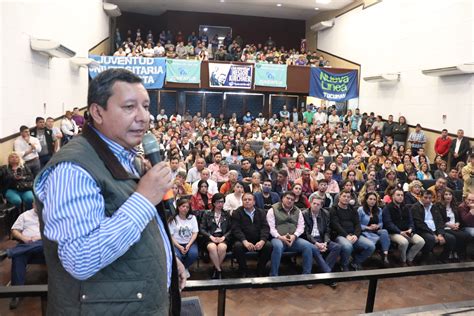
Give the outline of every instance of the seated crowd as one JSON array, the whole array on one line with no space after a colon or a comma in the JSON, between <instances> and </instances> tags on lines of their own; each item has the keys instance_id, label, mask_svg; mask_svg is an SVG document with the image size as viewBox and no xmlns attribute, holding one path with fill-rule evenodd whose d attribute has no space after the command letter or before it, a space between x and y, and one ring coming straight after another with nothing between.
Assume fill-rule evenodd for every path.
<instances>
[{"instance_id":1,"label":"seated crowd","mask_svg":"<svg viewBox=\"0 0 474 316\"><path fill-rule=\"evenodd\" d=\"M170 31L162 31L156 39L150 29L147 34L143 34L139 28L135 33L128 29L124 40L118 28L115 35L116 50L113 56L130 57L160 57L184 59L196 59L204 61L210 60L252 62L260 62L276 64L283 64L301 66L330 67L329 62L316 52L306 51L303 49L287 49L283 46L278 48L274 40L269 36L265 43L245 43L239 34L234 39L230 33L220 42L216 34L213 38L208 38L207 34L197 35L195 31L186 37L180 31L175 35Z\"/></svg>"},{"instance_id":2,"label":"seated crowd","mask_svg":"<svg viewBox=\"0 0 474 316\"><path fill-rule=\"evenodd\" d=\"M463 149L463 131L458 130L458 138L443 147L436 142L437 157L432 164L424 152L426 137L419 126L409 135L405 118L401 116L396 124L391 116L384 122L380 116L348 110L345 115L338 115L335 109L309 105L304 112L288 111L286 106L268 120L260 115L256 119L248 111L241 119L234 115L230 118L186 114L182 116L176 113L169 116L162 110L151 123L150 130L159 140L164 160L168 161L173 175L173 197L165 202L175 251L187 269L205 253L213 264L212 278L222 278L223 263L230 251L238 263L240 276L248 276L247 252L258 257L256 275L269 275L266 266L270 260L270 276L278 276L283 254L302 254L302 274L312 273L314 261L318 272L360 270L369 257L377 252L382 266L392 266L396 256L400 266L466 260L468 245L474 236L474 155ZM23 127L7 164L1 170L2 193L8 201L26 210L32 209L32 183L34 176L60 146L59 142L66 132L54 131L52 123L39 117L33 130ZM444 130L440 140L449 138ZM438 244L442 249L433 251Z\"/></svg>"}]
</instances>

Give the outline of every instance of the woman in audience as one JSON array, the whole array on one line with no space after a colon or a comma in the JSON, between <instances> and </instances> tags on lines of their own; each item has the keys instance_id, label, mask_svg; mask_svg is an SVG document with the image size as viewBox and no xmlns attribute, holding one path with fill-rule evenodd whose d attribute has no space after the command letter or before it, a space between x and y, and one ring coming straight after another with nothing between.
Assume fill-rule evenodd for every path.
<instances>
[{"instance_id":1,"label":"woman in audience","mask_svg":"<svg viewBox=\"0 0 474 316\"><path fill-rule=\"evenodd\" d=\"M295 195L295 200L294 205L300 209L301 210L303 210L309 208L310 206L308 199L303 193L302 195L302 185L298 183L295 183L292 188L292 191Z\"/></svg>"},{"instance_id":2,"label":"woman in audience","mask_svg":"<svg viewBox=\"0 0 474 316\"><path fill-rule=\"evenodd\" d=\"M244 186L243 182L238 182L234 185L233 189L233 193L226 195L225 199L224 210L228 211L231 216L232 212L242 205L242 196L244 192Z\"/></svg>"},{"instance_id":3,"label":"woman in audience","mask_svg":"<svg viewBox=\"0 0 474 316\"><path fill-rule=\"evenodd\" d=\"M243 158L251 159L255 159L256 152L251 149L251 144L248 142L246 142L243 147L243 149L241 153Z\"/></svg>"},{"instance_id":4,"label":"woman in audience","mask_svg":"<svg viewBox=\"0 0 474 316\"><path fill-rule=\"evenodd\" d=\"M335 147L332 143L330 143L323 152L323 156L326 157L333 157L337 156L338 153Z\"/></svg>"},{"instance_id":5,"label":"woman in audience","mask_svg":"<svg viewBox=\"0 0 474 316\"><path fill-rule=\"evenodd\" d=\"M419 170L417 173L417 178L420 180L432 180L433 178L431 174L428 169L428 164L425 162L420 165L420 169Z\"/></svg>"},{"instance_id":6,"label":"woman in audience","mask_svg":"<svg viewBox=\"0 0 474 316\"><path fill-rule=\"evenodd\" d=\"M447 164L445 161L441 161L438 166L437 170L434 173L434 177L435 179L442 178L446 178L448 177L447 170Z\"/></svg>"},{"instance_id":7,"label":"woman in audience","mask_svg":"<svg viewBox=\"0 0 474 316\"><path fill-rule=\"evenodd\" d=\"M336 161L335 163L334 161L329 164L328 168L333 171L333 174L332 179L334 179L338 183L342 181L342 175L337 166Z\"/></svg>"},{"instance_id":8,"label":"woman in audience","mask_svg":"<svg viewBox=\"0 0 474 316\"><path fill-rule=\"evenodd\" d=\"M5 190L6 190L4 194L7 201L16 206L20 210L23 203L24 206L24 210L29 210L32 208L33 198L33 182L34 178L32 173L28 167L24 163L20 156L16 152L12 152L8 157L8 164L0 169L0 183Z\"/></svg>"},{"instance_id":9,"label":"woman in audience","mask_svg":"<svg viewBox=\"0 0 474 316\"><path fill-rule=\"evenodd\" d=\"M177 214L170 217L168 223L172 240L174 247L175 254L181 261L185 267L187 276L188 278L190 276L189 272L189 268L198 258L198 247L196 242L199 230L197 220L195 216L191 214L190 204L188 199L179 199L176 204L177 210Z\"/></svg>"},{"instance_id":10,"label":"woman in audience","mask_svg":"<svg viewBox=\"0 0 474 316\"><path fill-rule=\"evenodd\" d=\"M404 203L407 205L412 205L420 201L421 201L421 195L423 187L422 188L422 183L418 180L413 180L408 186L408 192L404 192Z\"/></svg>"},{"instance_id":11,"label":"woman in audience","mask_svg":"<svg viewBox=\"0 0 474 316\"><path fill-rule=\"evenodd\" d=\"M375 180L368 180L362 187L358 195L358 201L359 205L362 205L364 199L367 193L375 193L377 196L378 205L380 206L381 204L380 197L378 193L377 192L377 188L378 190L377 184Z\"/></svg>"},{"instance_id":12,"label":"woman in audience","mask_svg":"<svg viewBox=\"0 0 474 316\"><path fill-rule=\"evenodd\" d=\"M226 161L230 164L240 164L240 162L243 158L238 147L233 147L231 153L231 155L226 158Z\"/></svg>"},{"instance_id":13,"label":"woman in audience","mask_svg":"<svg viewBox=\"0 0 474 316\"><path fill-rule=\"evenodd\" d=\"M282 144L281 142L279 149L278 148L278 153L280 158L287 158L291 157L291 155L288 150L287 145L284 141Z\"/></svg>"},{"instance_id":14,"label":"woman in audience","mask_svg":"<svg viewBox=\"0 0 474 316\"><path fill-rule=\"evenodd\" d=\"M400 147L400 146L404 146L408 136L408 132L409 128L406 122L406 120L404 116L400 116L399 119L398 124L394 124L393 131L394 144Z\"/></svg>"},{"instance_id":15,"label":"woman in audience","mask_svg":"<svg viewBox=\"0 0 474 316\"><path fill-rule=\"evenodd\" d=\"M396 172L392 170L388 170L387 172L386 170L385 178L384 178L380 181L379 188L380 191L385 191L386 188L390 186L393 187L398 187L399 184Z\"/></svg>"},{"instance_id":16,"label":"woman in audience","mask_svg":"<svg viewBox=\"0 0 474 316\"><path fill-rule=\"evenodd\" d=\"M388 267L390 263L388 259L388 252L390 245L390 238L387 230L383 229L382 214L382 209L377 206L378 197L377 194L372 192L373 193L367 193L362 203L362 206L358 208L358 212L363 235L375 244L380 243L382 259L384 267Z\"/></svg>"},{"instance_id":17,"label":"woman in audience","mask_svg":"<svg viewBox=\"0 0 474 316\"><path fill-rule=\"evenodd\" d=\"M195 213L196 214L203 212L203 211L211 209L212 204L211 203L212 194L208 192L208 182L204 180L200 180L198 183L198 192L192 196L191 201L191 208Z\"/></svg>"},{"instance_id":18,"label":"woman in audience","mask_svg":"<svg viewBox=\"0 0 474 316\"><path fill-rule=\"evenodd\" d=\"M252 166L254 170L258 172L262 172L264 168L264 156L259 153L255 155L255 161Z\"/></svg>"},{"instance_id":19,"label":"woman in audience","mask_svg":"<svg viewBox=\"0 0 474 316\"><path fill-rule=\"evenodd\" d=\"M456 240L456 252L450 255L450 259L459 260L463 261L466 257L466 246L469 236L465 231L461 230L460 217L457 204L454 198L454 193L451 189L447 188L441 198L441 202L436 203L433 207L433 209L439 212L445 224L444 228L447 234L450 234L454 236Z\"/></svg>"},{"instance_id":20,"label":"woman in audience","mask_svg":"<svg viewBox=\"0 0 474 316\"><path fill-rule=\"evenodd\" d=\"M222 264L225 258L229 242L229 238L231 231L230 215L223 209L225 198L223 194L217 193L212 198L212 209L204 213L201 223L200 233L204 237L209 256L214 266L212 277L214 279L222 279Z\"/></svg>"},{"instance_id":21,"label":"woman in audience","mask_svg":"<svg viewBox=\"0 0 474 316\"><path fill-rule=\"evenodd\" d=\"M271 159L274 164L274 169L277 171L279 171L283 169L287 169L286 165L283 163L278 153L274 153L273 155L272 153Z\"/></svg>"},{"instance_id":22,"label":"woman in audience","mask_svg":"<svg viewBox=\"0 0 474 316\"><path fill-rule=\"evenodd\" d=\"M296 167L298 169L302 169L306 168L307 169L311 169L311 168L310 164L306 161L306 158L304 154L298 154L297 158ZM324 158L323 159L324 161Z\"/></svg>"}]
</instances>

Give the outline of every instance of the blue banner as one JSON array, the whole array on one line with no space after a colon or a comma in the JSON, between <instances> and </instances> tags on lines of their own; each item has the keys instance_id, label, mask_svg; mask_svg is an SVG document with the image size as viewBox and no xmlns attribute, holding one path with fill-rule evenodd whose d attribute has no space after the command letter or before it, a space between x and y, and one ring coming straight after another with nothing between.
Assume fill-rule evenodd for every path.
<instances>
[{"instance_id":1,"label":"blue banner","mask_svg":"<svg viewBox=\"0 0 474 316\"><path fill-rule=\"evenodd\" d=\"M232 88L247 89L251 89L252 85L252 81L253 65L242 65L217 63L213 63L209 62L209 83L210 87L217 88Z\"/></svg>"},{"instance_id":2,"label":"blue banner","mask_svg":"<svg viewBox=\"0 0 474 316\"><path fill-rule=\"evenodd\" d=\"M287 86L287 65L283 65L262 63L257 63L255 66L255 86L281 87L286 88Z\"/></svg>"},{"instance_id":3,"label":"blue banner","mask_svg":"<svg viewBox=\"0 0 474 316\"><path fill-rule=\"evenodd\" d=\"M309 96L331 101L346 101L358 97L357 76L357 70L352 71L340 74L331 73L321 68L311 68L310 87Z\"/></svg>"},{"instance_id":4,"label":"blue banner","mask_svg":"<svg viewBox=\"0 0 474 316\"><path fill-rule=\"evenodd\" d=\"M131 71L137 75L142 79L146 89L159 89L163 87L165 77L166 67L165 58L156 58L134 57L126 57L100 56L92 55L88 56L98 62L100 66L96 68L89 68L89 74L93 79L101 72L113 68L123 68Z\"/></svg>"},{"instance_id":5,"label":"blue banner","mask_svg":"<svg viewBox=\"0 0 474 316\"><path fill-rule=\"evenodd\" d=\"M201 80L201 61L197 60L168 59L166 61L166 82L184 83L195 84L200 84Z\"/></svg>"}]
</instances>

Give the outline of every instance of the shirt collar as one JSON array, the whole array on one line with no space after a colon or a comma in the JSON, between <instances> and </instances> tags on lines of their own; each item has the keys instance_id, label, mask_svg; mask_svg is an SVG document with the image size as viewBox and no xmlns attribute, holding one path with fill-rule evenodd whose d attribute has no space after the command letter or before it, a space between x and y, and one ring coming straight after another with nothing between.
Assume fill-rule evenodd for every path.
<instances>
[{"instance_id":1,"label":"shirt collar","mask_svg":"<svg viewBox=\"0 0 474 316\"><path fill-rule=\"evenodd\" d=\"M118 157L129 160L133 160L137 155L137 151L134 149L130 149L130 150L125 148L116 142L110 139L103 134L94 127L91 124L90 126L99 136L107 145L112 152Z\"/></svg>"}]
</instances>

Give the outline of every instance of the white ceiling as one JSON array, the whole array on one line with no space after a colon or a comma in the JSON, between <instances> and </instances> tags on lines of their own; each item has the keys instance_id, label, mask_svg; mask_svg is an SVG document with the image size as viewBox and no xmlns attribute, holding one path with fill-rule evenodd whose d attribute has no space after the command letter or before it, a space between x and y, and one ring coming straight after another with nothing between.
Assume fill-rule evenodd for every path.
<instances>
[{"instance_id":1,"label":"white ceiling","mask_svg":"<svg viewBox=\"0 0 474 316\"><path fill-rule=\"evenodd\" d=\"M308 19L323 11L339 9L353 2L355 0L332 0L327 4L316 3L316 0L225 0L221 2L223 0L110 0L106 1L117 4L122 11L132 12L153 15L159 15L169 10L182 11L204 12L241 15L282 18L304 20ZM283 5L280 7L276 6L279 3ZM320 10L314 10L317 6Z\"/></svg>"}]
</instances>

